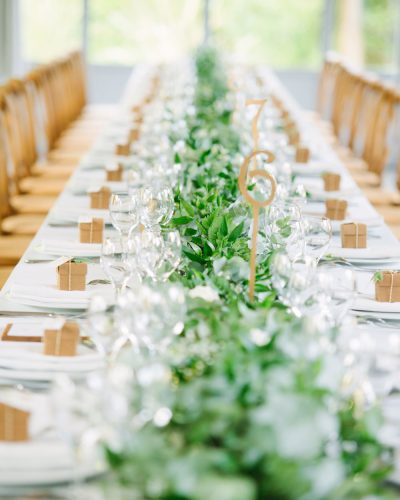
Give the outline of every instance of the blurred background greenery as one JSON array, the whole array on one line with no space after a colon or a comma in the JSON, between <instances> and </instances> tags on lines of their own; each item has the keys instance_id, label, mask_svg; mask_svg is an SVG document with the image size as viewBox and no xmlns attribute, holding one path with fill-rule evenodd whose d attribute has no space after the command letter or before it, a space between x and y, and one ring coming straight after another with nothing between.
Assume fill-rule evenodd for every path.
<instances>
[{"instance_id":1,"label":"blurred background greenery","mask_svg":"<svg viewBox=\"0 0 400 500\"><path fill-rule=\"evenodd\" d=\"M21 0L23 59L30 62L44 62L81 45L84 28L84 17L85 3L88 9L87 44L89 63L101 65L130 65L142 61L168 61L187 54L203 40L203 0L102 0ZM243 60L268 64L277 68L299 68L318 69L322 60L322 36L325 0L210 0L210 24L216 40L225 51ZM396 66L395 35L396 17L396 5L400 0L361 0L363 7L359 30L362 36L363 58L367 67L389 71ZM332 49L338 48L338 32L340 28L339 10L344 4L355 0L338 0L335 7L332 37Z\"/></svg>"}]
</instances>

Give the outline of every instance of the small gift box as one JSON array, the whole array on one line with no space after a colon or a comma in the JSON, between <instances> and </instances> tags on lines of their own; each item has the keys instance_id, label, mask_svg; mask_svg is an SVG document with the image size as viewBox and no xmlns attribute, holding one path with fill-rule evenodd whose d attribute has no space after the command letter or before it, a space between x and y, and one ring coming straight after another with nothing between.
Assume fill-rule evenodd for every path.
<instances>
[{"instance_id":1,"label":"small gift box","mask_svg":"<svg viewBox=\"0 0 400 500\"><path fill-rule=\"evenodd\" d=\"M44 355L61 356L75 356L77 353L77 349L80 338L80 332L78 324L76 322L68 321L59 329L46 329L43 336L44 350Z\"/></svg>"},{"instance_id":2,"label":"small gift box","mask_svg":"<svg viewBox=\"0 0 400 500\"><path fill-rule=\"evenodd\" d=\"M70 291L85 290L86 283L87 265L86 263L80 263L71 261L73 260L68 260L68 261L56 267L57 275L57 286L59 290Z\"/></svg>"},{"instance_id":3,"label":"small gift box","mask_svg":"<svg viewBox=\"0 0 400 500\"><path fill-rule=\"evenodd\" d=\"M367 248L367 225L360 223L346 223L341 225L341 240L343 248Z\"/></svg>"},{"instance_id":4,"label":"small gift box","mask_svg":"<svg viewBox=\"0 0 400 500\"><path fill-rule=\"evenodd\" d=\"M129 132L129 139L131 143L134 142L135 142L139 139L140 133L140 132L139 128L135 127L136 128L131 128Z\"/></svg>"},{"instance_id":5,"label":"small gift box","mask_svg":"<svg viewBox=\"0 0 400 500\"><path fill-rule=\"evenodd\" d=\"M326 217L332 220L344 220L346 216L347 206L347 201L343 200L334 199L330 199L325 201L326 207Z\"/></svg>"},{"instance_id":6,"label":"small gift box","mask_svg":"<svg viewBox=\"0 0 400 500\"><path fill-rule=\"evenodd\" d=\"M375 285L375 297L376 301L381 302L400 302L400 271L383 271L381 272L375 273L374 277Z\"/></svg>"},{"instance_id":7,"label":"small gift box","mask_svg":"<svg viewBox=\"0 0 400 500\"><path fill-rule=\"evenodd\" d=\"M115 145L115 153L116 155L125 156L129 156L129 155L131 151L131 145L129 141L120 142L119 143Z\"/></svg>"},{"instance_id":8,"label":"small gift box","mask_svg":"<svg viewBox=\"0 0 400 500\"><path fill-rule=\"evenodd\" d=\"M0 402L0 441L16 442L20 442L29 440L29 423L30 413L28 412Z\"/></svg>"},{"instance_id":9,"label":"small gift box","mask_svg":"<svg viewBox=\"0 0 400 500\"><path fill-rule=\"evenodd\" d=\"M301 163L308 163L310 156L310 151L307 147L299 145L296 149L296 154L295 158L296 162Z\"/></svg>"},{"instance_id":10,"label":"small gift box","mask_svg":"<svg viewBox=\"0 0 400 500\"><path fill-rule=\"evenodd\" d=\"M324 190L327 191L338 191L340 188L341 177L340 174L338 174L330 172L326 172L322 174L322 178L324 183Z\"/></svg>"},{"instance_id":11,"label":"small gift box","mask_svg":"<svg viewBox=\"0 0 400 500\"><path fill-rule=\"evenodd\" d=\"M296 125L294 124L289 127L286 130L287 135L289 144L292 145L296 147L299 145L300 141L300 135Z\"/></svg>"},{"instance_id":12,"label":"small gift box","mask_svg":"<svg viewBox=\"0 0 400 500\"><path fill-rule=\"evenodd\" d=\"M113 181L118 182L122 180L123 172L123 166L120 164L113 164L106 167L106 180L109 181Z\"/></svg>"},{"instance_id":13,"label":"small gift box","mask_svg":"<svg viewBox=\"0 0 400 500\"><path fill-rule=\"evenodd\" d=\"M92 190L89 192L90 200L90 208L95 209L108 209L111 196L111 190L107 187L104 186L96 190Z\"/></svg>"},{"instance_id":14,"label":"small gift box","mask_svg":"<svg viewBox=\"0 0 400 500\"><path fill-rule=\"evenodd\" d=\"M80 243L103 243L104 222L102 218L81 218L79 221L79 227Z\"/></svg>"}]
</instances>

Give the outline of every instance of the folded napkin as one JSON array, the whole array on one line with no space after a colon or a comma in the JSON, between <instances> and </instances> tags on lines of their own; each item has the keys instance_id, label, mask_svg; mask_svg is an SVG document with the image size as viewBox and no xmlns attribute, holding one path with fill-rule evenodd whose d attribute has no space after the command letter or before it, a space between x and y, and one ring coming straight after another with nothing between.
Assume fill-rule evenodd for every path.
<instances>
[{"instance_id":1,"label":"folded napkin","mask_svg":"<svg viewBox=\"0 0 400 500\"><path fill-rule=\"evenodd\" d=\"M81 243L76 241L43 239L35 250L41 253L58 256L88 257L99 257L101 254L101 244L89 243Z\"/></svg>"},{"instance_id":2,"label":"folded napkin","mask_svg":"<svg viewBox=\"0 0 400 500\"><path fill-rule=\"evenodd\" d=\"M374 273L360 272L356 273L358 294L352 306L352 309L358 311L392 313L399 313L399 320L400 318L400 302L379 302L375 300L375 285L372 279Z\"/></svg>"},{"instance_id":3,"label":"folded napkin","mask_svg":"<svg viewBox=\"0 0 400 500\"><path fill-rule=\"evenodd\" d=\"M292 166L292 170L293 174L305 176L309 177L313 177L320 176L323 172L328 171L339 173L343 172L343 167L339 164L332 164L331 162L327 162L317 160L306 163L294 163Z\"/></svg>"},{"instance_id":4,"label":"folded napkin","mask_svg":"<svg viewBox=\"0 0 400 500\"><path fill-rule=\"evenodd\" d=\"M53 222L77 222L80 217L98 218L102 218L106 224L111 224L111 221L108 209L97 209L83 208L79 207L61 207L51 212L50 220Z\"/></svg>"},{"instance_id":5,"label":"folded napkin","mask_svg":"<svg viewBox=\"0 0 400 500\"><path fill-rule=\"evenodd\" d=\"M329 249L329 254L341 258L345 258L349 260L370 260L377 259L375 260L392 259L400 259L400 246L393 247L377 242L372 242L368 241L368 248L342 248L339 246L331 245Z\"/></svg>"},{"instance_id":6,"label":"folded napkin","mask_svg":"<svg viewBox=\"0 0 400 500\"><path fill-rule=\"evenodd\" d=\"M64 291L56 289L55 285L42 286L44 285L28 285L12 284L9 290L6 294L8 299L22 304L39 307L62 309L76 309L83 310L88 307L91 296L95 294L99 294L103 295L111 302L112 292L107 285L97 285L94 290L76 291Z\"/></svg>"}]
</instances>

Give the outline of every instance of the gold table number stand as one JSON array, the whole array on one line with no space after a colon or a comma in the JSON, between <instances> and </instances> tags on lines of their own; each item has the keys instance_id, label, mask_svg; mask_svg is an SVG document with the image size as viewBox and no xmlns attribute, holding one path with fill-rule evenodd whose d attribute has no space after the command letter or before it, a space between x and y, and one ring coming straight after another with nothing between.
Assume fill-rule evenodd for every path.
<instances>
[{"instance_id":1,"label":"gold table number stand","mask_svg":"<svg viewBox=\"0 0 400 500\"><path fill-rule=\"evenodd\" d=\"M257 150L259 145L259 136L258 123L262 112L267 101L267 98L262 98L258 99L246 99L246 106L252 106L250 105L259 106L252 120L252 129L253 143L254 141L253 148L255 150Z\"/></svg>"},{"instance_id":2,"label":"gold table number stand","mask_svg":"<svg viewBox=\"0 0 400 500\"><path fill-rule=\"evenodd\" d=\"M253 225L251 245L250 270L249 283L249 300L253 302L255 289L256 267L256 260L257 242L259 222L259 214L260 208L264 208L271 204L275 197L276 191L276 181L273 175L264 170L258 169L254 169L248 172L250 161L256 158L257 155L266 155L266 163L270 163L275 159L274 154L267 150L255 150L245 158L241 166L238 180L239 188L244 199L251 205L253 213ZM268 198L264 200L256 200L247 187L247 178L249 177L253 179L257 177L262 177L270 182L271 186L271 192Z\"/></svg>"}]
</instances>

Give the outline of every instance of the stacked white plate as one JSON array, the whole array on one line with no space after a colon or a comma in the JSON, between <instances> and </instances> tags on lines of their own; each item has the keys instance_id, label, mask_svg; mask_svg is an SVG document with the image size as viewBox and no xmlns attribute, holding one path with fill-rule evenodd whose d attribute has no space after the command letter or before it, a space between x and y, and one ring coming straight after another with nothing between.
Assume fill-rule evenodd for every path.
<instances>
[{"instance_id":1,"label":"stacked white plate","mask_svg":"<svg viewBox=\"0 0 400 500\"><path fill-rule=\"evenodd\" d=\"M29 429L30 440L25 442L0 442L0 486L42 485L51 484L74 480L75 474L71 451L67 444L61 440L54 427L49 396L40 394L25 393L14 390L3 389L0 393L0 401L30 412ZM77 471L78 475L83 478L97 475L105 471L105 464L98 449L92 447L86 448Z\"/></svg>"}]
</instances>

